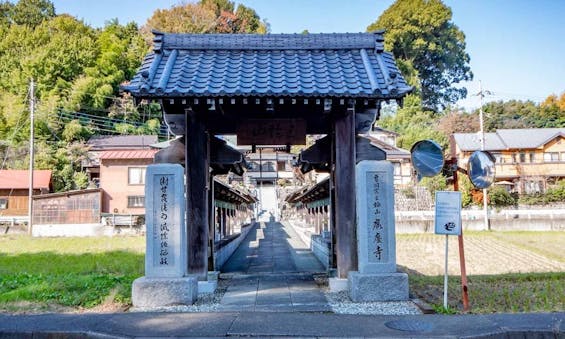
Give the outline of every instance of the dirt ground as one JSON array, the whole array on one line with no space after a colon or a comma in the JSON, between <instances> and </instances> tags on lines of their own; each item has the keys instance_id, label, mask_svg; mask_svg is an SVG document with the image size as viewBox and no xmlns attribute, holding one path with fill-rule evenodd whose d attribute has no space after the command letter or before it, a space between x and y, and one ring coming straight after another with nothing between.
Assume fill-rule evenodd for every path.
<instances>
[{"instance_id":1,"label":"dirt ground","mask_svg":"<svg viewBox=\"0 0 565 339\"><path fill-rule=\"evenodd\" d=\"M538 272L565 272L565 232L474 232L464 235L464 250L467 274L473 275ZM397 264L425 275L443 275L445 262L445 236L432 234L398 234L397 239ZM450 236L448 241L449 245L449 257L448 270L450 275L460 275L458 236Z\"/></svg>"}]
</instances>

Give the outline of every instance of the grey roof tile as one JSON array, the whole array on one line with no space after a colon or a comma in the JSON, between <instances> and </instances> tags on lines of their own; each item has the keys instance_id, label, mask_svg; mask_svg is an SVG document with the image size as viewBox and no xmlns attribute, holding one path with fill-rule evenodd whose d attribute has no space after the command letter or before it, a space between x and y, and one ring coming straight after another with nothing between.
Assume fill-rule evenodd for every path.
<instances>
[{"instance_id":1,"label":"grey roof tile","mask_svg":"<svg viewBox=\"0 0 565 339\"><path fill-rule=\"evenodd\" d=\"M382 32L374 33L310 34L305 35L291 34L264 35L188 34L168 34L156 33L153 53L146 56L138 72L125 90L137 97L200 96L311 96L336 97L400 98L411 90L402 77L391 54L383 51L383 39Z\"/></svg>"},{"instance_id":2,"label":"grey roof tile","mask_svg":"<svg viewBox=\"0 0 565 339\"><path fill-rule=\"evenodd\" d=\"M497 151L515 149L533 149L538 148L550 141L559 136L565 137L565 128L541 128L537 129L500 129L493 133L485 133L485 150L490 151ZM478 133L454 133L455 140L460 149L464 151L472 151L480 149L480 138Z\"/></svg>"}]
</instances>

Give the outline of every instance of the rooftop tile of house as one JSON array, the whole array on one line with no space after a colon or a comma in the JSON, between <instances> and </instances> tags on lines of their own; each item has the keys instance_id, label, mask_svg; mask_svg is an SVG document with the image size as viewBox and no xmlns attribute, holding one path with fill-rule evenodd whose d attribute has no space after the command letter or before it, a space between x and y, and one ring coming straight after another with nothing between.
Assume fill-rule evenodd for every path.
<instances>
[{"instance_id":1,"label":"rooftop tile of house","mask_svg":"<svg viewBox=\"0 0 565 339\"><path fill-rule=\"evenodd\" d=\"M384 51L384 41L383 32L365 33L301 34L167 34L155 32L153 52L148 54L131 83L123 88L139 98L187 97L248 96L284 97L289 96L319 97L334 98L341 97L387 99L400 99L412 89L403 78L394 61L392 54Z\"/></svg>"},{"instance_id":2,"label":"rooftop tile of house","mask_svg":"<svg viewBox=\"0 0 565 339\"><path fill-rule=\"evenodd\" d=\"M485 133L485 150L490 151L494 151L516 149L533 149L538 148L557 137L560 136L565 138L565 128L542 128L538 129L500 129L493 133ZM462 151L472 151L481 149L480 140L480 135L477 133L454 133L454 137L457 144Z\"/></svg>"},{"instance_id":3,"label":"rooftop tile of house","mask_svg":"<svg viewBox=\"0 0 565 339\"><path fill-rule=\"evenodd\" d=\"M94 136L89 139L87 143L90 147L90 150L97 151L101 150L116 149L149 148L149 146L158 142L158 136L154 135L134 135L112 136L101 135L97 136Z\"/></svg>"},{"instance_id":4,"label":"rooftop tile of house","mask_svg":"<svg viewBox=\"0 0 565 339\"><path fill-rule=\"evenodd\" d=\"M153 149L149 149L147 150L121 150L105 151L100 154L100 159L103 160L111 159L115 160L120 159L154 159L155 153L159 150Z\"/></svg>"}]
</instances>

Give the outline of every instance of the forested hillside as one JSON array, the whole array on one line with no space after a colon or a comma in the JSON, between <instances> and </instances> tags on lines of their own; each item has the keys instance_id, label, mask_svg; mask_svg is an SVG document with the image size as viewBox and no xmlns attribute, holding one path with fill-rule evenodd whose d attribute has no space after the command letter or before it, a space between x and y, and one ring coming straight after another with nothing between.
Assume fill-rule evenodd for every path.
<instances>
[{"instance_id":1,"label":"forested hillside","mask_svg":"<svg viewBox=\"0 0 565 339\"><path fill-rule=\"evenodd\" d=\"M84 142L94 134L164 134L161 127L159 106L151 103L135 106L130 98L120 93L120 85L132 78L150 46L152 29L174 32L221 33L236 33L267 32L269 26L251 9L226 0L208 0L176 6L166 10L157 10L142 28L134 23L121 23L110 17L103 28L94 28L71 16L57 13L52 2L48 0L21 0L17 2L0 1L0 169L28 168L29 157L30 85L33 78L35 85L35 169L53 169L55 191L83 188L88 184L85 175L81 173L80 163L86 152Z\"/></svg>"},{"instance_id":2,"label":"forested hillside","mask_svg":"<svg viewBox=\"0 0 565 339\"><path fill-rule=\"evenodd\" d=\"M0 169L28 168L31 85L34 81L36 148L35 169L54 169L54 187L56 191L84 188L88 183L79 166L86 152L84 142L94 134L164 134L160 121L160 109L156 103L140 103L136 107L130 97L120 93L120 85L131 79L150 47L153 29L169 32L219 33L269 33L269 25L252 9L228 0L204 0L179 4L168 9L157 10L141 28L135 23L121 23L110 17L103 28L94 28L71 16L58 13L50 0L26 0L12 1L0 0ZM367 30L386 29L386 48L393 52L405 77L414 88L414 93L405 98L403 107L389 114L383 113L378 125L400 133L399 146L409 149L415 141L431 137L446 147L449 134L456 132L473 132L478 130L478 112L466 112L454 106L457 100L466 96L466 90L457 85L473 77L469 64L470 57L465 50L465 35L452 21L451 9L438 0L398 0L369 26ZM540 104L528 101L491 102L484 106L487 131L492 131L498 128L565 127L565 94L557 95L548 93L548 98Z\"/></svg>"}]
</instances>

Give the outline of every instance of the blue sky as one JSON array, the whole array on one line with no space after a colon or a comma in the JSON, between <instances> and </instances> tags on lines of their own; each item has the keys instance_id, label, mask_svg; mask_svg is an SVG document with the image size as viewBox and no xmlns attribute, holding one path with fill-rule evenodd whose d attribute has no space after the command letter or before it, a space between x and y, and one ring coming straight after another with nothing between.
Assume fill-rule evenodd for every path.
<instances>
[{"instance_id":1,"label":"blue sky","mask_svg":"<svg viewBox=\"0 0 565 339\"><path fill-rule=\"evenodd\" d=\"M469 90L468 98L458 104L469 109L479 107L479 98L473 94L479 93L479 79L485 89L495 93L484 100L506 100L513 99L541 101L551 94L562 94L565 90L565 25L562 17L565 12L565 0L443 0L453 10L453 21L466 35L467 51L471 57L471 68L474 74L474 81L462 85ZM298 33L307 28L311 33L326 32L364 32L369 24L375 21L382 12L392 4L393 0L235 0L256 10L259 15L270 23L272 33ZM156 9L169 8L180 1L173 0L53 0L57 13L69 13L96 27L103 26L105 21L117 17L121 23L135 21L142 25Z\"/></svg>"}]
</instances>

